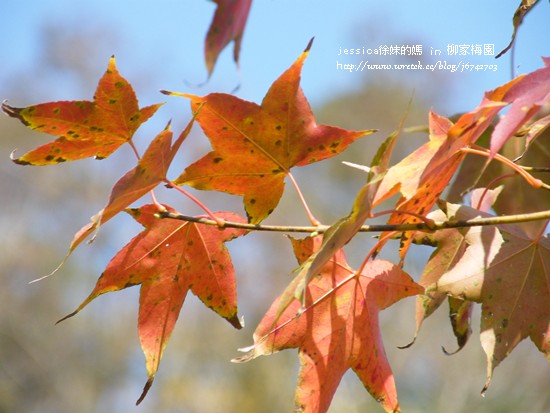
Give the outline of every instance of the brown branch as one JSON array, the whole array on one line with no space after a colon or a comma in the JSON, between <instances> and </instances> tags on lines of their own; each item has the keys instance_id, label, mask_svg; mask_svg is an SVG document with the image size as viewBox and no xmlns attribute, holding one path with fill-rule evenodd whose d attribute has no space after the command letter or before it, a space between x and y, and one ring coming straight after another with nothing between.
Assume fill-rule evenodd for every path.
<instances>
[{"instance_id":1,"label":"brown branch","mask_svg":"<svg viewBox=\"0 0 550 413\"><path fill-rule=\"evenodd\" d=\"M432 232L443 229L498 225L550 219L550 210L538 212L523 214L499 216L483 218L476 218L469 220L460 220L436 221L429 225L425 223L403 224L392 225L386 224L362 225L360 232L385 232L392 231L396 232L409 231L419 231ZM263 231L297 233L323 233L330 227L326 225L312 226L291 226L251 224L226 221L223 227L244 229L252 231ZM209 225L219 225L216 221L207 218L197 217L193 217L164 211L157 214L160 218L175 219Z\"/></svg>"}]
</instances>

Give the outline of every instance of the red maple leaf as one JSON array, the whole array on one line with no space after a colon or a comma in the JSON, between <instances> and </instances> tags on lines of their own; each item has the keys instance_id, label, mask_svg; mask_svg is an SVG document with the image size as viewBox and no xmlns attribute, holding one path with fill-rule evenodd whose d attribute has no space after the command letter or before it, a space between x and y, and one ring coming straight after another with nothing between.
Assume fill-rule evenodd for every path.
<instances>
[{"instance_id":1,"label":"red maple leaf","mask_svg":"<svg viewBox=\"0 0 550 413\"><path fill-rule=\"evenodd\" d=\"M212 0L218 5L216 10L205 40L205 61L209 76L211 75L218 57L222 50L232 41L234 41L233 56L234 60L238 65L239 59L240 47L252 0Z\"/></svg>"},{"instance_id":2,"label":"red maple leaf","mask_svg":"<svg viewBox=\"0 0 550 413\"><path fill-rule=\"evenodd\" d=\"M130 83L120 75L116 67L114 56L109 61L107 70L99 82L93 101L70 101L50 102L22 108L16 108L3 103L2 108L5 113L18 119L29 128L56 136L56 140L41 146L18 158L13 158L14 162L24 165L44 165L76 160L94 156L99 159L107 157L122 145L130 140L139 126L150 118L162 104L156 104L139 109L137 98Z\"/></svg>"},{"instance_id":3,"label":"red maple leaf","mask_svg":"<svg viewBox=\"0 0 550 413\"><path fill-rule=\"evenodd\" d=\"M506 92L502 99L504 101L512 104L508 112L499 122L492 133L490 149L492 155L496 154L503 146L517 131L524 124L538 112L541 107L550 102L550 58L545 58L544 61L546 67L517 78Z\"/></svg>"},{"instance_id":4,"label":"red maple leaf","mask_svg":"<svg viewBox=\"0 0 550 413\"><path fill-rule=\"evenodd\" d=\"M418 285L403 271L397 266L382 260L369 261L360 275L348 266L343 250L339 250L334 256L308 284L306 292L308 307L302 310L300 301L295 300L279 315L279 298L273 303L254 333L254 344L246 355L233 361L247 361L262 355L266 355L288 348L299 348L301 365L295 399L296 411L315 413L326 412L342 377L349 368L353 369L373 397L388 411L399 411L395 384L392 372L385 354L379 328L378 313L402 298L424 292L423 288ZM299 261L304 262L322 242L319 237L314 239L293 240L294 249Z\"/></svg>"},{"instance_id":5,"label":"red maple leaf","mask_svg":"<svg viewBox=\"0 0 550 413\"><path fill-rule=\"evenodd\" d=\"M308 102L299 85L302 67L312 42L290 68L274 82L260 106L228 94L214 93L201 97L194 95L164 92L190 98L192 111L201 108L197 120L215 149L188 167L174 182L179 185L187 184L201 190L215 190L243 196L245 209L251 223L258 223L267 217L278 204L284 189L284 180L292 166L302 166L328 158L339 153L361 136L374 132L373 130L351 131L331 126L317 124Z\"/></svg>"},{"instance_id":6,"label":"red maple leaf","mask_svg":"<svg viewBox=\"0 0 550 413\"><path fill-rule=\"evenodd\" d=\"M176 322L187 293L190 289L206 305L228 321L237 328L242 328L237 316L237 301L234 269L228 252L223 243L247 233L239 229L225 229L169 219L155 218L159 207L151 204L127 211L146 229L132 239L111 261L99 279L93 291L75 311L61 320L73 316L100 295L141 284L138 325L138 331L143 351L145 355L148 380L138 403L144 398L153 381L165 348ZM232 221L245 222L240 216L227 212L219 212L217 216Z\"/></svg>"}]
</instances>

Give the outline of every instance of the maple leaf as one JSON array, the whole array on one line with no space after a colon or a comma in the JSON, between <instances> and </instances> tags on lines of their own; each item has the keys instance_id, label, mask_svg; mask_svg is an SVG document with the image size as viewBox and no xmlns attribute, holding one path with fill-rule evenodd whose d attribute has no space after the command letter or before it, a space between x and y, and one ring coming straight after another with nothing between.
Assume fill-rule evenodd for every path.
<instances>
[{"instance_id":1,"label":"maple leaf","mask_svg":"<svg viewBox=\"0 0 550 413\"><path fill-rule=\"evenodd\" d=\"M459 260L433 284L426 289L427 296L433 292L447 294L460 299L482 303L481 328L480 340L487 357L487 379L482 393L487 390L492 378L493 371L512 351L520 341L528 336L542 353L550 360L550 238L541 231L536 237L529 237L516 225L501 225L497 227L474 227L467 229L464 236L467 246ZM449 219L467 220L479 216L490 216L479 211L463 206L448 204L447 215Z\"/></svg>"},{"instance_id":2,"label":"maple leaf","mask_svg":"<svg viewBox=\"0 0 550 413\"><path fill-rule=\"evenodd\" d=\"M12 107L4 103L1 109L10 116L18 119L26 126L35 130L57 136L56 140L41 146L18 158L12 158L15 163L26 165L45 165L81 159L94 156L98 159L106 158L122 145L130 140L139 126L150 118L162 104L156 104L139 109L138 102L132 87L119 73L116 67L114 57L110 58L107 70L99 82L93 101L65 101L44 103L23 108Z\"/></svg>"},{"instance_id":3,"label":"maple leaf","mask_svg":"<svg viewBox=\"0 0 550 413\"><path fill-rule=\"evenodd\" d=\"M107 204L104 208L91 218L91 222L80 229L74 236L69 249L69 254L85 239L102 225L134 202L153 189L160 183L166 180L166 175L170 165L176 153L191 130L195 118L194 116L172 146L172 138L173 134L169 128L170 124L151 142L136 166L119 179L113 187Z\"/></svg>"},{"instance_id":4,"label":"maple leaf","mask_svg":"<svg viewBox=\"0 0 550 413\"><path fill-rule=\"evenodd\" d=\"M423 292L423 288L419 286L401 269L389 262L380 260L369 261L359 276L346 263L344 252L340 249L307 286L308 303L314 303L301 312L301 303L296 299L279 317L278 312L278 298L271 306L254 333L254 344L243 357L233 360L238 362L247 361L262 355L268 355L283 349L298 348L301 364L295 399L296 412L326 412L342 377L349 368L353 369L373 397L388 411L399 411L395 384L392 372L386 357L379 329L378 313L402 298ZM320 244L319 237L300 240L292 240L296 256L300 262L306 260Z\"/></svg>"},{"instance_id":5,"label":"maple leaf","mask_svg":"<svg viewBox=\"0 0 550 413\"><path fill-rule=\"evenodd\" d=\"M360 137L374 132L374 130L351 131L331 126L316 124L311 108L299 85L302 67L312 42L290 68L274 82L260 106L228 94L214 93L201 97L193 95L168 92L163 93L181 96L191 99L192 110L202 106L202 110L197 116L197 120L215 149L188 167L174 182L179 185L185 184L203 190L215 190L243 196L245 209L251 223L259 223L269 215L278 204L284 189L284 180L292 166L302 166L328 158L339 153Z\"/></svg>"},{"instance_id":6,"label":"maple leaf","mask_svg":"<svg viewBox=\"0 0 550 413\"><path fill-rule=\"evenodd\" d=\"M212 73L218 57L222 50L232 41L234 41L233 56L235 62L238 66L242 38L251 5L252 0L213 0L217 5L216 10L205 40L205 61L207 68L209 78Z\"/></svg>"},{"instance_id":7,"label":"maple leaf","mask_svg":"<svg viewBox=\"0 0 550 413\"><path fill-rule=\"evenodd\" d=\"M483 100L477 108L472 111L461 116L455 124L445 118L430 111L429 118L429 141L415 151L400 162L389 169L380 186L373 202L373 207L398 192L403 195L396 203L395 210L388 220L388 224L403 224L418 223L422 221L418 216L424 216L431 210L450 181L466 155L462 150L475 142L488 127L498 113L508 103L501 101L506 93L522 79L517 78L485 94ZM415 231L407 231L402 234L401 238L400 255L403 260L414 238Z\"/></svg>"},{"instance_id":8,"label":"maple leaf","mask_svg":"<svg viewBox=\"0 0 550 413\"><path fill-rule=\"evenodd\" d=\"M432 234L416 234L415 243L435 246L436 250L431 255L422 273L418 283L424 287L428 287L438 281L442 275L451 270L463 257L468 247L463 229L442 229ZM458 347L455 353L461 350L466 344L472 332L471 325L472 302L463 298L448 297L446 293L437 291L430 291L430 294L418 296L416 302L416 331L412 342L401 348L407 348L415 342L423 321L436 311L447 297L449 304L449 315L454 334L457 340ZM471 203L477 209L484 212L488 212L494 204L498 196L502 191L502 186L494 190L477 189L472 192ZM442 210L436 210L429 214L429 218L435 221L447 221L447 214ZM441 203L443 209L447 209L447 204ZM446 354L450 354L444 349Z\"/></svg>"},{"instance_id":9,"label":"maple leaf","mask_svg":"<svg viewBox=\"0 0 550 413\"><path fill-rule=\"evenodd\" d=\"M126 211L146 229L132 239L124 248L115 255L97 282L92 292L74 312L65 317L61 321L76 314L97 297L105 293L121 290L136 285L141 285L138 324L138 331L143 351L145 355L148 379L138 403L142 401L152 384L166 345L175 325L187 293L190 289L207 306L226 319L236 328L242 327L237 315L237 301L234 269L228 252L224 243L247 233L239 229L227 229L168 219L160 219L155 216L159 209L156 205L151 204ZM231 221L245 222L240 216L227 212L219 212L218 216Z\"/></svg>"},{"instance_id":10,"label":"maple leaf","mask_svg":"<svg viewBox=\"0 0 550 413\"><path fill-rule=\"evenodd\" d=\"M543 105L550 103L550 58L543 58L546 67L542 68L523 76L519 77L518 81L512 81L513 83L503 96L503 100L512 104L507 113L499 122L495 127L491 139L490 151L493 156L501 149L505 142L513 136L521 126L534 116Z\"/></svg>"},{"instance_id":11,"label":"maple leaf","mask_svg":"<svg viewBox=\"0 0 550 413\"><path fill-rule=\"evenodd\" d=\"M452 123L447 119L430 111L429 120L429 141L398 163L390 168L382 180L372 203L374 207L396 193L401 192L402 196L396 204L395 210L411 212L420 215L424 215L428 213L437 200L439 196L454 173L454 168L458 167L463 154L458 152L453 140L449 139L447 135ZM415 216L394 212L388 220L388 224L399 224L420 222L421 220ZM414 232L403 233L401 248L403 258L412 239Z\"/></svg>"}]
</instances>

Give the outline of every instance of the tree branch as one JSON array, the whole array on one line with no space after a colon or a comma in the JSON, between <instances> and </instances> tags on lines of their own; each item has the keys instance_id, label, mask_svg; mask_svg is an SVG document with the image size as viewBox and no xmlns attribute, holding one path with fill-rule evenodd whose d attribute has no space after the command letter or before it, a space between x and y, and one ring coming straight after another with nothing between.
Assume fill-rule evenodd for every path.
<instances>
[{"instance_id":1,"label":"tree branch","mask_svg":"<svg viewBox=\"0 0 550 413\"><path fill-rule=\"evenodd\" d=\"M433 232L441 229L462 228L477 226L486 226L508 224L540 220L550 220L550 210L524 214L499 216L483 218L476 218L469 220L460 220L436 221L429 225L425 223L403 224L394 225L388 224L362 225L360 232L417 231ZM223 227L233 228L237 228L255 231L285 232L292 233L323 233L330 227L326 225L312 226L293 226L271 225L240 223L236 222L226 221ZM198 223L208 225L219 225L216 221L202 217L195 217L163 211L156 214L161 218L166 218Z\"/></svg>"}]
</instances>

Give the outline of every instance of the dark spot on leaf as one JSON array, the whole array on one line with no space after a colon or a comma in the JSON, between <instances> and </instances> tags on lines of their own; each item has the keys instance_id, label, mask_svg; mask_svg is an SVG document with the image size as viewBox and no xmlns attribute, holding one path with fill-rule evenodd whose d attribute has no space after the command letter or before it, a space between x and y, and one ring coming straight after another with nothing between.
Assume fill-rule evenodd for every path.
<instances>
[{"instance_id":1,"label":"dark spot on leaf","mask_svg":"<svg viewBox=\"0 0 550 413\"><path fill-rule=\"evenodd\" d=\"M502 328L506 328L508 326L509 322L509 320L505 318L506 319L503 319L501 323L502 327Z\"/></svg>"},{"instance_id":2,"label":"dark spot on leaf","mask_svg":"<svg viewBox=\"0 0 550 413\"><path fill-rule=\"evenodd\" d=\"M56 115L58 115L60 112L60 108L54 108L53 110L53 114Z\"/></svg>"},{"instance_id":3,"label":"dark spot on leaf","mask_svg":"<svg viewBox=\"0 0 550 413\"><path fill-rule=\"evenodd\" d=\"M66 159L62 157L59 157L54 160L58 163L66 162Z\"/></svg>"},{"instance_id":4,"label":"dark spot on leaf","mask_svg":"<svg viewBox=\"0 0 550 413\"><path fill-rule=\"evenodd\" d=\"M45 158L46 161L48 162L52 161L55 157L52 155L47 155Z\"/></svg>"},{"instance_id":5,"label":"dark spot on leaf","mask_svg":"<svg viewBox=\"0 0 550 413\"><path fill-rule=\"evenodd\" d=\"M221 163L219 162L223 161L223 158L221 157L217 157L213 159L213 162L216 164Z\"/></svg>"},{"instance_id":6,"label":"dark spot on leaf","mask_svg":"<svg viewBox=\"0 0 550 413\"><path fill-rule=\"evenodd\" d=\"M206 299L208 301L212 301L213 297L213 294L211 294L207 296Z\"/></svg>"},{"instance_id":7,"label":"dark spot on leaf","mask_svg":"<svg viewBox=\"0 0 550 413\"><path fill-rule=\"evenodd\" d=\"M118 82L114 82L116 83L114 84L116 88L121 88L125 86L125 83L122 81L116 81Z\"/></svg>"},{"instance_id":8,"label":"dark spot on leaf","mask_svg":"<svg viewBox=\"0 0 550 413\"><path fill-rule=\"evenodd\" d=\"M275 146L281 146L282 144L282 140L278 140L275 142Z\"/></svg>"},{"instance_id":9,"label":"dark spot on leaf","mask_svg":"<svg viewBox=\"0 0 550 413\"><path fill-rule=\"evenodd\" d=\"M250 203L253 204L257 203L256 202L256 201L253 197L251 200L250 198Z\"/></svg>"},{"instance_id":10,"label":"dark spot on leaf","mask_svg":"<svg viewBox=\"0 0 550 413\"><path fill-rule=\"evenodd\" d=\"M281 130L282 128L282 126L280 125L276 125L275 129L277 130Z\"/></svg>"},{"instance_id":11,"label":"dark spot on leaf","mask_svg":"<svg viewBox=\"0 0 550 413\"><path fill-rule=\"evenodd\" d=\"M117 99L109 99L109 104L115 104L117 103Z\"/></svg>"},{"instance_id":12,"label":"dark spot on leaf","mask_svg":"<svg viewBox=\"0 0 550 413\"><path fill-rule=\"evenodd\" d=\"M323 151L324 150L327 148L322 144L320 145L319 146L319 150Z\"/></svg>"}]
</instances>

